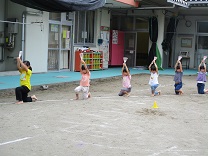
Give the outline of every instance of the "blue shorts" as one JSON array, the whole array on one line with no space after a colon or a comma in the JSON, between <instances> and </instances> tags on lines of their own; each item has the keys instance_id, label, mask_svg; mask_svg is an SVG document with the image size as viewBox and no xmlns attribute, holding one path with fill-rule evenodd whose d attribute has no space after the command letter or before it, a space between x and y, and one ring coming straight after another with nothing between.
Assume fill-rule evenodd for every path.
<instances>
[{"instance_id":1,"label":"blue shorts","mask_svg":"<svg viewBox=\"0 0 208 156\"><path fill-rule=\"evenodd\" d=\"M156 88L160 85L158 84L153 84L155 85L151 85L151 89L153 93L154 91L154 95L157 95L158 93L156 90Z\"/></svg>"},{"instance_id":2,"label":"blue shorts","mask_svg":"<svg viewBox=\"0 0 208 156\"><path fill-rule=\"evenodd\" d=\"M204 94L205 92L204 93L205 84L203 83L197 83L198 94Z\"/></svg>"},{"instance_id":3,"label":"blue shorts","mask_svg":"<svg viewBox=\"0 0 208 156\"><path fill-rule=\"evenodd\" d=\"M173 86L175 86L175 92L178 96L179 92L178 92L182 87L182 82L178 83L177 83Z\"/></svg>"}]
</instances>

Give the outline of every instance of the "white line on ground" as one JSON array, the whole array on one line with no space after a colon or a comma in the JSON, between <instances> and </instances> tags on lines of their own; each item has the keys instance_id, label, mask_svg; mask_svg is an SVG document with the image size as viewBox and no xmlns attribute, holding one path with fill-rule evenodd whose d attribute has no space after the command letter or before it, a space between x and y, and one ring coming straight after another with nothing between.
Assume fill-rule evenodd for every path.
<instances>
[{"instance_id":1,"label":"white line on ground","mask_svg":"<svg viewBox=\"0 0 208 156\"><path fill-rule=\"evenodd\" d=\"M68 101L70 99L64 99L60 100L37 100L36 103L39 102L39 103L46 102L53 102L64 101ZM0 103L0 105L9 104L15 104L15 102L9 102L5 103Z\"/></svg>"},{"instance_id":2,"label":"white line on ground","mask_svg":"<svg viewBox=\"0 0 208 156\"><path fill-rule=\"evenodd\" d=\"M155 156L168 152L172 151L172 150L177 148L178 147L174 146L167 149L159 151L161 152L155 153L149 156Z\"/></svg>"},{"instance_id":3,"label":"white line on ground","mask_svg":"<svg viewBox=\"0 0 208 156\"><path fill-rule=\"evenodd\" d=\"M15 102L10 102L6 103L0 103L0 105L9 104L15 104Z\"/></svg>"},{"instance_id":4,"label":"white line on ground","mask_svg":"<svg viewBox=\"0 0 208 156\"><path fill-rule=\"evenodd\" d=\"M103 99L107 99L105 98L109 99L107 98L119 97L117 96L113 96L103 97L100 96L96 97L92 97L94 98Z\"/></svg>"},{"instance_id":5,"label":"white line on ground","mask_svg":"<svg viewBox=\"0 0 208 156\"><path fill-rule=\"evenodd\" d=\"M67 101L69 99L64 99L60 100L47 100L35 101L38 102L52 102L63 101Z\"/></svg>"},{"instance_id":6,"label":"white line on ground","mask_svg":"<svg viewBox=\"0 0 208 156\"><path fill-rule=\"evenodd\" d=\"M23 138L15 140L2 143L0 143L0 146L12 143L19 142L25 140L27 140L33 137L26 137L24 138Z\"/></svg>"},{"instance_id":7,"label":"white line on ground","mask_svg":"<svg viewBox=\"0 0 208 156\"><path fill-rule=\"evenodd\" d=\"M81 141L70 140L75 142L79 144L76 145L82 146L86 145L90 145L99 147L106 148L106 147L112 149L127 150L131 149L130 148L119 146L115 147L117 146L111 146L105 145L94 143L87 142Z\"/></svg>"}]
</instances>

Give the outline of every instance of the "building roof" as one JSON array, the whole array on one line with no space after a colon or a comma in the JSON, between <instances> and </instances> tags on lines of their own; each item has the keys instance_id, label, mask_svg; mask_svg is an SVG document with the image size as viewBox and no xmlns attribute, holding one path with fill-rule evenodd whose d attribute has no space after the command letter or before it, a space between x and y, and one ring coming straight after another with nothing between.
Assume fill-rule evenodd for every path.
<instances>
[{"instance_id":1,"label":"building roof","mask_svg":"<svg viewBox=\"0 0 208 156\"><path fill-rule=\"evenodd\" d=\"M105 0L68 0L31 0L11 0L11 1L27 7L37 9L42 11L55 12L65 12L78 11L89 10L93 10L104 6L105 2Z\"/></svg>"}]
</instances>

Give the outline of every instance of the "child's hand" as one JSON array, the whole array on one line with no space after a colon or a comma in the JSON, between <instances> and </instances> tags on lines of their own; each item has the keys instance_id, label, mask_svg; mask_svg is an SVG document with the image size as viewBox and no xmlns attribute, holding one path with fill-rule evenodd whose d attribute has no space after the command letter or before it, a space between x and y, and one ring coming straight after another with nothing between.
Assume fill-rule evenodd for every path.
<instances>
[{"instance_id":1,"label":"child's hand","mask_svg":"<svg viewBox=\"0 0 208 156\"><path fill-rule=\"evenodd\" d=\"M123 63L123 66L126 66L126 63Z\"/></svg>"}]
</instances>

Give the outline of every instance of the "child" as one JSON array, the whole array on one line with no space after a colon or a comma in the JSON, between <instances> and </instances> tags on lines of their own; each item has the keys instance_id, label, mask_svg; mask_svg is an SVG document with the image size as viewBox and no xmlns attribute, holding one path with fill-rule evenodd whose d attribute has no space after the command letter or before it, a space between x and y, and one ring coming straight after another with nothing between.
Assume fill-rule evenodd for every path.
<instances>
[{"instance_id":1,"label":"child","mask_svg":"<svg viewBox=\"0 0 208 156\"><path fill-rule=\"evenodd\" d=\"M155 59L154 59L149 66L149 71L150 69L151 74L149 82L150 87L151 85L151 90L152 96L159 95L161 94L161 91L158 91L157 93L156 89L159 85L158 80L158 68L155 62Z\"/></svg>"},{"instance_id":2,"label":"child","mask_svg":"<svg viewBox=\"0 0 208 156\"><path fill-rule=\"evenodd\" d=\"M183 94L182 89L181 91L182 85L182 77L183 75L182 64L180 60L178 60L175 65L175 74L174 79L175 83L174 87L175 85L175 91L176 95L179 95Z\"/></svg>"},{"instance_id":3,"label":"child","mask_svg":"<svg viewBox=\"0 0 208 156\"><path fill-rule=\"evenodd\" d=\"M90 87L90 72L88 68L87 67L86 63L82 60L81 59L80 66L80 72L82 76L80 83L80 86L79 86L75 88L76 96L76 100L80 99L79 98L79 92L82 91L83 93L83 99L87 99L90 98L89 85ZM83 64L85 65L82 65Z\"/></svg>"},{"instance_id":4,"label":"child","mask_svg":"<svg viewBox=\"0 0 208 156\"><path fill-rule=\"evenodd\" d=\"M198 68L198 72L197 81L198 94L203 94L208 93L208 90L204 89L205 88L206 76L206 65L204 60L203 59Z\"/></svg>"},{"instance_id":5,"label":"child","mask_svg":"<svg viewBox=\"0 0 208 156\"><path fill-rule=\"evenodd\" d=\"M36 101L37 99L35 95L34 95L30 97L28 97L28 91L29 93L31 89L30 78L32 74L32 69L30 65L30 62L28 61L21 62L23 61L18 57L17 58L17 69L18 67L20 74L21 72L20 81L20 87L17 87L15 90L16 100L17 100L16 104L22 104L24 102L29 102Z\"/></svg>"},{"instance_id":6,"label":"child","mask_svg":"<svg viewBox=\"0 0 208 156\"><path fill-rule=\"evenodd\" d=\"M123 83L123 87L118 95L120 96L124 96L123 95L129 96L129 94L131 91L131 83L130 85L131 77L130 72L128 68L124 62L123 65L122 69Z\"/></svg>"}]
</instances>

